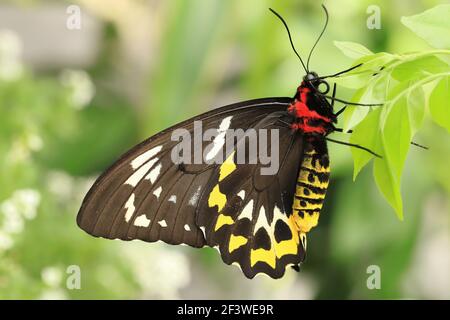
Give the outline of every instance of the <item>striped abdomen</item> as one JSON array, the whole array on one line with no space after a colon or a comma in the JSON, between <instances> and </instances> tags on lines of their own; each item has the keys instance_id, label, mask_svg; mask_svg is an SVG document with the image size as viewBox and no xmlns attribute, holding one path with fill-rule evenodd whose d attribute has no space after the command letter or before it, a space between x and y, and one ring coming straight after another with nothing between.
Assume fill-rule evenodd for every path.
<instances>
[{"instance_id":1,"label":"striped abdomen","mask_svg":"<svg viewBox=\"0 0 450 320\"><path fill-rule=\"evenodd\" d=\"M329 161L326 142L320 140L307 144L298 175L295 196L293 203L293 216L300 233L305 233L309 232L311 228L317 225L321 209L323 204L329 181Z\"/></svg>"}]
</instances>

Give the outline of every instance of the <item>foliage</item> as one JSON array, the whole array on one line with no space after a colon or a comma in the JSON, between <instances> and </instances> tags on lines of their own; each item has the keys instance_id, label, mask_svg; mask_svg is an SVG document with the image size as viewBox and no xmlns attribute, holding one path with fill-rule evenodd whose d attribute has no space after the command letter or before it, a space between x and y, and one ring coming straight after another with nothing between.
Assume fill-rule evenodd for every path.
<instances>
[{"instance_id":1,"label":"foliage","mask_svg":"<svg viewBox=\"0 0 450 320\"><path fill-rule=\"evenodd\" d=\"M448 19L450 12L450 5L441 5L415 16L402 18L402 23L437 48L431 50L401 54L392 54L384 52L375 54L360 44L349 42L335 42L336 46L348 57L356 59L353 65L363 64L347 74L335 79L336 83L356 90L352 100L362 103L381 103L383 106L373 107L348 106L344 112L344 131L353 130L350 138L350 142L367 147L383 157L375 158L373 169L374 177L378 187L388 201L395 210L399 218L403 220L403 205L400 192L401 178L407 154L414 136L422 126L428 109L433 121L450 131L449 95L450 63L450 45L448 41L450 33L450 23ZM361 170L375 156L362 150L353 148L354 174L355 179Z\"/></svg>"}]
</instances>

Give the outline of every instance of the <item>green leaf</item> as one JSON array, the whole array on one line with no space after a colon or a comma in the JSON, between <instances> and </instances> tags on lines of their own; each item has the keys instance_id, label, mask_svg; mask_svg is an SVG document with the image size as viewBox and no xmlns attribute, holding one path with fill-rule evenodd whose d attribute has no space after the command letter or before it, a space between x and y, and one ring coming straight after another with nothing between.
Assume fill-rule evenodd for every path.
<instances>
[{"instance_id":1,"label":"green leaf","mask_svg":"<svg viewBox=\"0 0 450 320\"><path fill-rule=\"evenodd\" d=\"M348 106L344 112L344 131L349 131L357 125L369 114L370 108L365 106ZM361 103L382 103L373 93L374 85L370 85L366 87L359 89L354 95L350 101L355 101Z\"/></svg>"},{"instance_id":2,"label":"green leaf","mask_svg":"<svg viewBox=\"0 0 450 320\"><path fill-rule=\"evenodd\" d=\"M450 94L449 87L450 75L441 79L432 92L430 96L429 105L430 112L433 119L436 123L445 128L450 132L450 112L449 108Z\"/></svg>"},{"instance_id":3,"label":"green leaf","mask_svg":"<svg viewBox=\"0 0 450 320\"><path fill-rule=\"evenodd\" d=\"M379 118L381 110L381 108L377 108L366 117L359 125L355 127L352 134L350 138L351 143L363 146L379 154L379 141L380 133L378 127ZM356 148L351 148L351 150L354 162L354 170L353 179L355 180L357 176L362 169L374 156L366 151Z\"/></svg>"},{"instance_id":4,"label":"green leaf","mask_svg":"<svg viewBox=\"0 0 450 320\"><path fill-rule=\"evenodd\" d=\"M396 101L390 109L390 111L383 128L382 129L382 138L385 154L383 161L389 162L389 167L396 179L399 181L400 179L407 153L409 149L411 135L411 131L409 117L410 112L407 98L404 96Z\"/></svg>"},{"instance_id":5,"label":"green leaf","mask_svg":"<svg viewBox=\"0 0 450 320\"><path fill-rule=\"evenodd\" d=\"M439 5L420 14L407 17L402 17L401 22L415 33L426 41L432 46L436 48L450 49L450 5L447 4L443 5Z\"/></svg>"},{"instance_id":6,"label":"green leaf","mask_svg":"<svg viewBox=\"0 0 450 320\"><path fill-rule=\"evenodd\" d=\"M374 167L373 172L375 180L377 186L389 203L394 209L396 213L400 220L403 220L403 206L400 191L400 185L398 180L393 176L392 171L387 162L381 159L375 159Z\"/></svg>"},{"instance_id":7,"label":"green leaf","mask_svg":"<svg viewBox=\"0 0 450 320\"><path fill-rule=\"evenodd\" d=\"M400 81L419 80L425 76L438 73L444 72L449 70L449 65L435 55L425 55L417 58L400 64L393 69L392 73L392 77L397 80Z\"/></svg>"},{"instance_id":8,"label":"green leaf","mask_svg":"<svg viewBox=\"0 0 450 320\"><path fill-rule=\"evenodd\" d=\"M414 90L411 90L407 96L408 114L411 133L411 137L419 130L423 123L425 112L426 101L425 100L425 93L424 88L420 87Z\"/></svg>"},{"instance_id":9,"label":"green leaf","mask_svg":"<svg viewBox=\"0 0 450 320\"><path fill-rule=\"evenodd\" d=\"M329 81L348 88L355 89L359 89L367 86L368 82L375 80L375 76L380 75L382 70L389 66L390 63L397 60L397 56L382 52L380 53L364 56L356 60L352 65L354 66L359 64L363 64L359 67L341 76L335 78L331 78Z\"/></svg>"},{"instance_id":10,"label":"green leaf","mask_svg":"<svg viewBox=\"0 0 450 320\"><path fill-rule=\"evenodd\" d=\"M355 61L354 65L362 63L363 64L362 68L371 72L371 73L375 72L379 72L382 67L386 68L392 63L399 59L399 56L384 52L380 52L371 55L362 57Z\"/></svg>"},{"instance_id":11,"label":"green leaf","mask_svg":"<svg viewBox=\"0 0 450 320\"><path fill-rule=\"evenodd\" d=\"M334 41L335 46L340 49L343 53L345 55L348 57L355 59L361 58L361 57L374 54L371 51L362 45L354 42L344 41Z\"/></svg>"}]
</instances>

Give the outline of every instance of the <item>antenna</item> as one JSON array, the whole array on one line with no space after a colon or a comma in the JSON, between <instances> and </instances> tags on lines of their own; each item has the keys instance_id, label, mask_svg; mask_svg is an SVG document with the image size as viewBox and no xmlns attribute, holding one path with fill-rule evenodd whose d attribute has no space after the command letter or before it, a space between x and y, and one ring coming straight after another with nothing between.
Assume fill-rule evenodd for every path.
<instances>
[{"instance_id":1,"label":"antenna","mask_svg":"<svg viewBox=\"0 0 450 320\"><path fill-rule=\"evenodd\" d=\"M290 41L291 46L293 50L299 59L306 73L308 73L309 72L302 59L299 54L295 48L288 26L284 19L275 11L271 8L268 9L279 18L285 27Z\"/></svg>"},{"instance_id":2,"label":"antenna","mask_svg":"<svg viewBox=\"0 0 450 320\"><path fill-rule=\"evenodd\" d=\"M307 68L309 71L309 64L312 53L313 52L315 48L325 31L328 24L329 18L328 12L325 6L322 3L322 7L325 13L326 17L325 25L324 26L320 34L309 53L307 61Z\"/></svg>"}]
</instances>

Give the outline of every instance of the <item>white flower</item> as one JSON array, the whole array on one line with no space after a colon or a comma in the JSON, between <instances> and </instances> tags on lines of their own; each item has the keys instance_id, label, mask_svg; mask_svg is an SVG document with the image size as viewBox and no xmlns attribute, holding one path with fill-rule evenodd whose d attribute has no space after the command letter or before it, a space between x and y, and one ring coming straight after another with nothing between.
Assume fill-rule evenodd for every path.
<instances>
[{"instance_id":1,"label":"white flower","mask_svg":"<svg viewBox=\"0 0 450 320\"><path fill-rule=\"evenodd\" d=\"M4 250L6 250L10 249L13 245L13 240L10 235L9 235L1 230L0 231L0 252Z\"/></svg>"},{"instance_id":2,"label":"white flower","mask_svg":"<svg viewBox=\"0 0 450 320\"><path fill-rule=\"evenodd\" d=\"M56 288L60 285L62 280L63 274L60 268L59 268L55 266L51 266L44 268L41 272L41 276L42 280L47 286Z\"/></svg>"},{"instance_id":3,"label":"white flower","mask_svg":"<svg viewBox=\"0 0 450 320\"><path fill-rule=\"evenodd\" d=\"M29 219L34 219L36 215L38 206L39 206L41 198L40 194L37 190L29 189L22 189L14 192L12 199L20 212L24 218Z\"/></svg>"},{"instance_id":4,"label":"white flower","mask_svg":"<svg viewBox=\"0 0 450 320\"><path fill-rule=\"evenodd\" d=\"M31 151L40 151L43 147L43 143L42 139L39 135L35 134L29 134L27 137L27 142L26 140L27 145Z\"/></svg>"},{"instance_id":5,"label":"white flower","mask_svg":"<svg viewBox=\"0 0 450 320\"><path fill-rule=\"evenodd\" d=\"M14 202L9 199L1 204L0 209L3 214L3 221L2 228L4 232L11 234L16 234L22 232L24 227L24 220Z\"/></svg>"},{"instance_id":6,"label":"white flower","mask_svg":"<svg viewBox=\"0 0 450 320\"><path fill-rule=\"evenodd\" d=\"M28 160L30 156L30 149L24 144L22 140L18 139L16 139L12 141L11 147L6 156L8 160L8 162L11 162L16 163Z\"/></svg>"},{"instance_id":7,"label":"white flower","mask_svg":"<svg viewBox=\"0 0 450 320\"><path fill-rule=\"evenodd\" d=\"M47 186L48 190L60 199L66 201L71 198L74 192L74 181L73 177L62 171L53 171L48 174L47 180Z\"/></svg>"},{"instance_id":8,"label":"white flower","mask_svg":"<svg viewBox=\"0 0 450 320\"><path fill-rule=\"evenodd\" d=\"M76 109L81 109L87 106L91 101L95 93L95 87L88 73L82 70L75 70L67 69L63 70L60 76L60 80L62 84L70 89L72 93L71 98L73 104Z\"/></svg>"},{"instance_id":9,"label":"white flower","mask_svg":"<svg viewBox=\"0 0 450 320\"><path fill-rule=\"evenodd\" d=\"M10 81L18 78L22 75L23 71L23 66L21 62L22 44L17 34L11 30L0 30L0 80Z\"/></svg>"},{"instance_id":10,"label":"white flower","mask_svg":"<svg viewBox=\"0 0 450 320\"><path fill-rule=\"evenodd\" d=\"M6 233L11 234L16 234L22 232L24 227L24 219L33 219L36 215L40 200L40 194L38 191L31 189L23 189L19 190L16 190L11 197L0 203L0 212L1 230Z\"/></svg>"}]
</instances>

